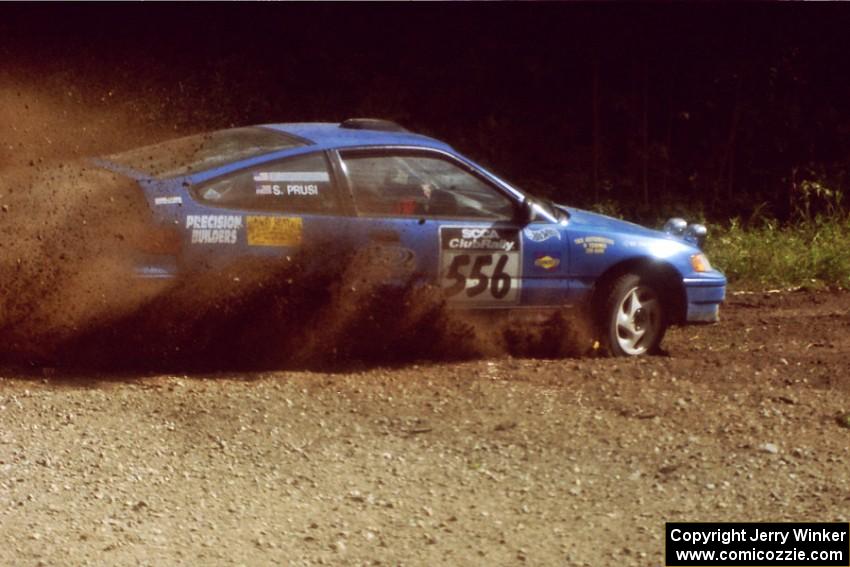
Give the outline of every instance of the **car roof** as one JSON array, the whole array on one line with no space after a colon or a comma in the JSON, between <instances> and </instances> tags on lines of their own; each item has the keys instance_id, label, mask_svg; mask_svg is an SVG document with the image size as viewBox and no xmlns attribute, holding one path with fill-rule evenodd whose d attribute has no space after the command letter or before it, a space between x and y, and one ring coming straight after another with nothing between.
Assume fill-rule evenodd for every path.
<instances>
[{"instance_id":1,"label":"car roof","mask_svg":"<svg viewBox=\"0 0 850 567\"><path fill-rule=\"evenodd\" d=\"M199 134L194 136L217 134L225 135L229 132L257 128L275 131L290 138L296 145L222 161L214 166L178 175L167 175L164 179L185 177L197 182L249 166L284 157L317 151L358 147L377 147L398 146L427 148L456 153L449 145L433 138L410 132L395 123L373 119L351 119L341 123L327 123L321 122L264 124L251 127L234 128ZM95 164L137 179L157 177L147 170L132 163L126 163L119 159L123 154L116 154L96 159ZM131 153L191 139L191 136L124 152ZM169 153L169 160L174 158Z\"/></svg>"},{"instance_id":2,"label":"car roof","mask_svg":"<svg viewBox=\"0 0 850 567\"><path fill-rule=\"evenodd\" d=\"M410 146L419 146L447 150L452 150L450 146L443 142L423 135L417 134L400 129L396 131L391 131L363 128L347 128L338 123L329 123L313 122L311 123L293 123L265 124L261 126L302 138L321 148L341 148L363 146L391 146L395 145Z\"/></svg>"}]
</instances>

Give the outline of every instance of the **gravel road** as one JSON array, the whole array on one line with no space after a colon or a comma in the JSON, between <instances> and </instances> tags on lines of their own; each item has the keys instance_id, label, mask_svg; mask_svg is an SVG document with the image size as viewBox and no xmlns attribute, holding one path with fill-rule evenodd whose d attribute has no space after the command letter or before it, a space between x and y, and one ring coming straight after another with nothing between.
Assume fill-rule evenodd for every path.
<instances>
[{"instance_id":1,"label":"gravel road","mask_svg":"<svg viewBox=\"0 0 850 567\"><path fill-rule=\"evenodd\" d=\"M0 563L4 565L589 565L662 565L664 521L848 521L850 514L850 432L838 418L850 411L850 294L802 292L731 295L719 326L674 329L663 343L670 354L633 360L499 358L447 363L434 361L391 367L372 366L329 372L276 372L179 375L67 375L48 369L0 371Z\"/></svg>"}]
</instances>

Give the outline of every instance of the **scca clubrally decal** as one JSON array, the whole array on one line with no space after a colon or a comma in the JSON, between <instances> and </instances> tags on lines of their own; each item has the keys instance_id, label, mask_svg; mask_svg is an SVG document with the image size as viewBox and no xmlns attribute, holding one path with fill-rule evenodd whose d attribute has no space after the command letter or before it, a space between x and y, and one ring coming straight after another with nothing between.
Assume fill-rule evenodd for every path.
<instances>
[{"instance_id":1,"label":"scca clubrally decal","mask_svg":"<svg viewBox=\"0 0 850 567\"><path fill-rule=\"evenodd\" d=\"M440 284L449 301L463 303L484 303L501 304L518 302L520 297L521 277L521 238L517 229L470 227L441 227L440 234L441 251L440 258Z\"/></svg>"}]
</instances>

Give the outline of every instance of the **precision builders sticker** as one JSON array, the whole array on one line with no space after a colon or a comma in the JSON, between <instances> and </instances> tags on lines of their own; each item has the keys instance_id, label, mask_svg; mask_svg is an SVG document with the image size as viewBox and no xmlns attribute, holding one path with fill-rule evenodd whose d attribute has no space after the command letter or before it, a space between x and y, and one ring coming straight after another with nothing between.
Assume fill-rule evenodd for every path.
<instances>
[{"instance_id":1,"label":"precision builders sticker","mask_svg":"<svg viewBox=\"0 0 850 567\"><path fill-rule=\"evenodd\" d=\"M238 236L238 232L243 226L242 216L232 215L186 215L186 228L191 230L191 244L236 244Z\"/></svg>"}]
</instances>

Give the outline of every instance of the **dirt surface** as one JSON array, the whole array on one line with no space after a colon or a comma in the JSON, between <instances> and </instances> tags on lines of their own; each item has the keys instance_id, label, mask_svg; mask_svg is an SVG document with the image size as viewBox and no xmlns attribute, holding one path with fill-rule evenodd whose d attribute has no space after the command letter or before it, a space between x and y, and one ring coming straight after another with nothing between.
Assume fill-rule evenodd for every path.
<instances>
[{"instance_id":1,"label":"dirt surface","mask_svg":"<svg viewBox=\"0 0 850 567\"><path fill-rule=\"evenodd\" d=\"M410 565L661 565L665 521L847 521L850 504L850 432L836 418L850 411L850 293L785 292L731 295L719 326L673 329L664 343L670 355L636 359L524 359L503 357L451 363L428 361L396 367L367 367L329 372L301 371L183 375L62 376L49 369L2 372L0 392L0 565L311 565L315 564Z\"/></svg>"}]
</instances>

